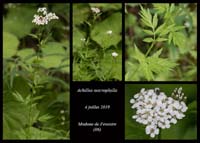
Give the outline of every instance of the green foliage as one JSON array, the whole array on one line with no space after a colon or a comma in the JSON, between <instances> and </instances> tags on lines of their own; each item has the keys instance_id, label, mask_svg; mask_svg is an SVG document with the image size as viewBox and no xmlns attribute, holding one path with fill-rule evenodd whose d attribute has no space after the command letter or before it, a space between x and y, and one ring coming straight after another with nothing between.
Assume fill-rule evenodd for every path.
<instances>
[{"instance_id":1,"label":"green foliage","mask_svg":"<svg viewBox=\"0 0 200 143\"><path fill-rule=\"evenodd\" d=\"M120 12L121 8L121 4L115 4L111 5L101 3L103 4L73 4L73 47L73 80L78 81L93 81L91 80L100 81L116 81L121 80L122 64L121 61L122 57L121 52L122 54L121 45L121 36L122 16ZM95 8L99 8L100 12L96 13L90 9L94 7ZM119 55L115 57L112 55L115 51Z\"/></svg>"},{"instance_id":2,"label":"green foliage","mask_svg":"<svg viewBox=\"0 0 200 143\"><path fill-rule=\"evenodd\" d=\"M145 132L145 126L135 121L132 117L135 113L135 111L131 108L130 99L143 88L148 89L158 88L168 96L170 96L172 92L175 88L182 87L184 92L187 99L186 103L188 107L188 109L185 114L185 117L177 122L177 123L173 125L168 129L163 129L160 133L160 140L182 140L184 139L189 140L193 140L197 139L197 86L194 84L126 84L125 87L125 139L130 140L145 140L143 139L149 140L153 140ZM157 140L157 138L154 139Z\"/></svg>"},{"instance_id":3,"label":"green foliage","mask_svg":"<svg viewBox=\"0 0 200 143\"><path fill-rule=\"evenodd\" d=\"M3 139L69 139L69 77L69 46L68 37L69 29L66 28L69 14L69 4L12 4L10 3L3 5L7 12L4 16L3 26L4 24L3 41L3 118ZM54 26L54 23L50 23L42 27L32 23L33 17L36 12L38 7L46 7L53 10L59 16L59 20Z\"/></svg>"},{"instance_id":4,"label":"green foliage","mask_svg":"<svg viewBox=\"0 0 200 143\"><path fill-rule=\"evenodd\" d=\"M191 51L192 50L194 55L196 55L196 40L192 38L196 36L196 28L194 25L192 30L188 33L188 26L193 22L189 23L188 17L193 17L193 21L196 21L196 11L190 12L190 15L185 12L189 10L189 4L179 4L175 6L174 4L159 4L147 5L142 5L131 7L132 10L128 11L126 18L126 23L131 23L131 20L135 21L133 25L129 24L126 24L126 28L128 32L126 35L127 53L128 57L126 61L126 73L125 77L126 81L141 80L196 80L196 57L190 57L187 61L183 58L187 58ZM140 19L138 24L133 18L128 18L134 16L134 13L132 14L133 9L139 10L139 15ZM135 33L134 37L132 33ZM188 64L184 64L185 61Z\"/></svg>"}]
</instances>

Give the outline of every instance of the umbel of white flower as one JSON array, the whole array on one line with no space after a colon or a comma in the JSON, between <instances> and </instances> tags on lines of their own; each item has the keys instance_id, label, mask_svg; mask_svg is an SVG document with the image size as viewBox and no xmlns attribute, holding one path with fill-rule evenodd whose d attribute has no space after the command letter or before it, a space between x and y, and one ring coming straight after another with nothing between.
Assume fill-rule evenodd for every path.
<instances>
[{"instance_id":1,"label":"umbel of white flower","mask_svg":"<svg viewBox=\"0 0 200 143\"><path fill-rule=\"evenodd\" d=\"M101 12L99 8L93 7L92 6L91 11L96 14L97 14Z\"/></svg>"},{"instance_id":2,"label":"umbel of white flower","mask_svg":"<svg viewBox=\"0 0 200 143\"><path fill-rule=\"evenodd\" d=\"M39 13L34 15L34 20L33 18L32 23L35 23L37 25L47 25L48 23L49 22L54 19L59 19L58 15L57 17L56 14L51 12L49 13L47 12L47 8L43 7L44 8L38 8L37 13Z\"/></svg>"},{"instance_id":3,"label":"umbel of white flower","mask_svg":"<svg viewBox=\"0 0 200 143\"><path fill-rule=\"evenodd\" d=\"M140 92L134 95L130 102L132 105L132 109L136 110L136 114L131 117L137 121L135 122L137 122L146 126L145 131L148 136L149 134L151 138L153 138L157 135L158 135L161 129L163 129L170 128L171 124L176 124L178 119L181 119L185 117L184 112L186 112L188 108L185 103L184 101L186 98L182 92L181 86L178 90L177 87L173 92L171 97L166 96L165 92L160 92L159 88L145 90L145 88L142 88Z\"/></svg>"}]
</instances>

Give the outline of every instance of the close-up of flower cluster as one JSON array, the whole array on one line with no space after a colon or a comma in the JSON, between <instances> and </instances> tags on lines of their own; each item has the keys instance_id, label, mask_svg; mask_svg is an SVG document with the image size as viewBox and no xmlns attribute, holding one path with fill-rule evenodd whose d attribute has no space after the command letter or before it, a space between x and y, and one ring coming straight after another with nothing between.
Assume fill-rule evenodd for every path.
<instances>
[{"instance_id":1,"label":"close-up of flower cluster","mask_svg":"<svg viewBox=\"0 0 200 143\"><path fill-rule=\"evenodd\" d=\"M58 15L57 17L56 14L51 12L49 13L47 12L47 8L43 7L44 8L38 8L37 13L42 14L42 15L35 14L34 17L34 18L32 22L33 23L35 23L37 25L47 25L48 23L49 22L54 19L59 19Z\"/></svg>"},{"instance_id":2,"label":"close-up of flower cluster","mask_svg":"<svg viewBox=\"0 0 200 143\"><path fill-rule=\"evenodd\" d=\"M151 138L153 138L157 135L159 135L160 129L163 129L170 128L171 124L176 124L178 119L183 119L188 108L184 101L186 100L186 98L182 92L182 87L178 88L175 88L174 92L173 92L171 97L169 97L163 92L161 92L159 88L152 89L148 89L142 88L140 92L134 95L130 102L132 105L132 109L136 109L136 114L131 117L137 121L135 122L137 122L146 126L146 127L145 131L148 136L149 134Z\"/></svg>"}]
</instances>

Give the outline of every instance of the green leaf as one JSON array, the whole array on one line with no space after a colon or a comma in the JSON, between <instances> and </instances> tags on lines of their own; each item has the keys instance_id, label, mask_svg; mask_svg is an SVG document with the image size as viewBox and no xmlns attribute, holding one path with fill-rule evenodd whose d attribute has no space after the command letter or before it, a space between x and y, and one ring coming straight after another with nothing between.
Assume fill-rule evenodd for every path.
<instances>
[{"instance_id":1,"label":"green leaf","mask_svg":"<svg viewBox=\"0 0 200 143\"><path fill-rule=\"evenodd\" d=\"M145 10L142 6L140 6L141 10L139 14L140 15L142 19L141 20L143 24L149 27L153 28L152 17L152 16L149 9Z\"/></svg>"},{"instance_id":2,"label":"green leaf","mask_svg":"<svg viewBox=\"0 0 200 143\"><path fill-rule=\"evenodd\" d=\"M3 58L9 58L14 55L16 54L18 45L19 43L19 39L18 41L17 37L12 34L8 32L3 32Z\"/></svg>"},{"instance_id":3,"label":"green leaf","mask_svg":"<svg viewBox=\"0 0 200 143\"><path fill-rule=\"evenodd\" d=\"M63 46L67 46L61 43L55 42L50 42L46 44L42 47L42 50L44 57L43 57L41 65L47 68L59 67L61 65L62 61L65 57L68 57L67 53L64 49Z\"/></svg>"},{"instance_id":4,"label":"green leaf","mask_svg":"<svg viewBox=\"0 0 200 143\"><path fill-rule=\"evenodd\" d=\"M17 54L19 56L23 59L25 59L34 55L35 53L35 52L32 48L30 49L23 49L18 51ZM28 61L26 59L26 62L28 62L31 60L28 59Z\"/></svg>"},{"instance_id":5,"label":"green leaf","mask_svg":"<svg viewBox=\"0 0 200 143\"><path fill-rule=\"evenodd\" d=\"M157 73L155 74L160 74L165 72L168 71L172 70L176 65L177 64L167 59L160 58L153 56L149 57L148 57L146 61L147 61L148 64L151 71Z\"/></svg>"},{"instance_id":6,"label":"green leaf","mask_svg":"<svg viewBox=\"0 0 200 143\"><path fill-rule=\"evenodd\" d=\"M150 35L154 35L153 31L149 30L143 29L144 32Z\"/></svg>"},{"instance_id":7,"label":"green leaf","mask_svg":"<svg viewBox=\"0 0 200 143\"><path fill-rule=\"evenodd\" d=\"M170 31L171 33L172 28L176 25L174 24L172 24L168 26L166 24L166 28L165 26L164 28L160 33L159 35L162 36L167 35Z\"/></svg>"},{"instance_id":8,"label":"green leaf","mask_svg":"<svg viewBox=\"0 0 200 143\"><path fill-rule=\"evenodd\" d=\"M145 42L150 43L154 41L154 39L152 38L146 38L142 40Z\"/></svg>"},{"instance_id":9,"label":"green leaf","mask_svg":"<svg viewBox=\"0 0 200 143\"><path fill-rule=\"evenodd\" d=\"M165 29L166 24L165 23L161 25L156 29L155 34L159 34L161 31Z\"/></svg>"},{"instance_id":10,"label":"green leaf","mask_svg":"<svg viewBox=\"0 0 200 143\"><path fill-rule=\"evenodd\" d=\"M161 49L155 52L152 56L152 57L157 58L160 56L163 50L162 47Z\"/></svg>"},{"instance_id":11,"label":"green leaf","mask_svg":"<svg viewBox=\"0 0 200 143\"><path fill-rule=\"evenodd\" d=\"M163 38L157 38L156 41L159 42L167 41L169 39Z\"/></svg>"},{"instance_id":12,"label":"green leaf","mask_svg":"<svg viewBox=\"0 0 200 143\"><path fill-rule=\"evenodd\" d=\"M163 13L169 8L169 4L165 3L166 4L154 3L153 5L157 12L159 13Z\"/></svg>"},{"instance_id":13,"label":"green leaf","mask_svg":"<svg viewBox=\"0 0 200 143\"><path fill-rule=\"evenodd\" d=\"M140 68L142 73L143 72L146 79L149 81L153 79L154 79L153 73L152 73L150 65L145 61L146 62L140 63Z\"/></svg>"},{"instance_id":14,"label":"green leaf","mask_svg":"<svg viewBox=\"0 0 200 143\"><path fill-rule=\"evenodd\" d=\"M145 55L138 49L136 45L134 45L135 49L135 53L134 58L138 60L139 61L144 61L145 59Z\"/></svg>"},{"instance_id":15,"label":"green leaf","mask_svg":"<svg viewBox=\"0 0 200 143\"><path fill-rule=\"evenodd\" d=\"M186 39L184 34L180 32L173 32L172 34L172 38L173 44L178 46L180 48L184 46L185 40Z\"/></svg>"},{"instance_id":16,"label":"green leaf","mask_svg":"<svg viewBox=\"0 0 200 143\"><path fill-rule=\"evenodd\" d=\"M156 13L153 18L153 24L154 30L156 28L158 23L158 18Z\"/></svg>"},{"instance_id":17,"label":"green leaf","mask_svg":"<svg viewBox=\"0 0 200 143\"><path fill-rule=\"evenodd\" d=\"M116 46L121 40L121 36L120 34L122 29L121 24L122 26L122 14L118 12L116 13L115 13L110 16L103 21L95 25L94 29L92 30L91 35L92 39L95 41L105 49L108 48L113 45ZM111 30L113 32L110 34L106 33Z\"/></svg>"}]
</instances>

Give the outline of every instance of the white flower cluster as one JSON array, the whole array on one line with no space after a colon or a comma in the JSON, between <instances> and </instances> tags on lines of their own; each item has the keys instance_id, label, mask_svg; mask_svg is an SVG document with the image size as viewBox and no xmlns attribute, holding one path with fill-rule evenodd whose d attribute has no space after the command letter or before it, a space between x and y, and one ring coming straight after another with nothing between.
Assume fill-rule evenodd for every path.
<instances>
[{"instance_id":1,"label":"white flower cluster","mask_svg":"<svg viewBox=\"0 0 200 143\"><path fill-rule=\"evenodd\" d=\"M96 14L97 14L101 12L99 8L93 7L92 6L91 11Z\"/></svg>"},{"instance_id":2,"label":"white flower cluster","mask_svg":"<svg viewBox=\"0 0 200 143\"><path fill-rule=\"evenodd\" d=\"M160 92L160 89L158 88L145 90L143 87L140 92L140 93L135 94L131 100L129 101L132 105L132 109L136 109L136 114L131 117L136 120L136 122L146 125L146 134L153 138L157 135L159 134L159 130L161 129L170 128L171 124L176 124L178 119L183 119L181 118L185 117L184 112L186 112L188 108L183 100L184 99L185 99L184 95L182 92L182 88L180 87L179 89L175 89L172 95L177 98L175 99L171 97L167 97L165 93L164 92Z\"/></svg>"},{"instance_id":3,"label":"white flower cluster","mask_svg":"<svg viewBox=\"0 0 200 143\"><path fill-rule=\"evenodd\" d=\"M55 13L50 13L52 12L48 13L46 8L44 7L42 8L38 8L37 13L40 13L41 15L36 14L35 13L34 18L32 22L33 23L35 23L37 25L44 25L49 24L47 23L54 19L59 19L58 15L57 17Z\"/></svg>"}]
</instances>

